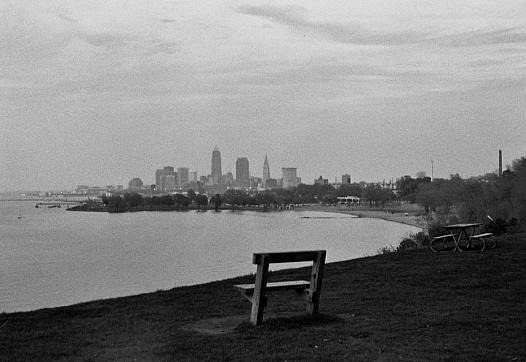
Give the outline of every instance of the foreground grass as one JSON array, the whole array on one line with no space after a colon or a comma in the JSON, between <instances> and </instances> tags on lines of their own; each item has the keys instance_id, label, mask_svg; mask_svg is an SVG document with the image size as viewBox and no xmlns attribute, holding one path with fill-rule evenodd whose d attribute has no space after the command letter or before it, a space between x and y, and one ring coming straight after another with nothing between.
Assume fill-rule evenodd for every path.
<instances>
[{"instance_id":1,"label":"foreground grass","mask_svg":"<svg viewBox=\"0 0 526 362\"><path fill-rule=\"evenodd\" d=\"M198 323L205 326L210 321L236 321L249 316L250 304L233 291L232 284L250 281L253 277L245 277L142 295L87 303L66 307L0 315L0 361L38 361L53 360L114 361L255 360L293 360L420 361L427 360L462 361L526 361L526 351L523 344L526 333L526 233L500 237L498 248L481 254L474 252L436 255L426 250L376 256L327 265L323 286L320 317L310 318L300 315L271 318L287 311L302 311L302 302L294 300L294 293L270 295L267 315L272 317L256 328L242 322L228 333L218 334L203 333L192 327ZM271 273L274 280L305 277L308 268Z\"/></svg>"}]
</instances>

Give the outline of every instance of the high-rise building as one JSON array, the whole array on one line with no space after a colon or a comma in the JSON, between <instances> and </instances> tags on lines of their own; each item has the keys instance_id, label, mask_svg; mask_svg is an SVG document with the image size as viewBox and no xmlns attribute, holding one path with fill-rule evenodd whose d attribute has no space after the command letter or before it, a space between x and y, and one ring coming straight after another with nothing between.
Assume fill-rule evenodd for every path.
<instances>
[{"instance_id":1,"label":"high-rise building","mask_svg":"<svg viewBox=\"0 0 526 362\"><path fill-rule=\"evenodd\" d=\"M171 192L175 191L176 187L176 173L174 172L171 174L165 174L163 180L163 191L166 192Z\"/></svg>"},{"instance_id":2,"label":"high-rise building","mask_svg":"<svg viewBox=\"0 0 526 362\"><path fill-rule=\"evenodd\" d=\"M346 174L342 175L342 184L351 184L351 176L349 174Z\"/></svg>"},{"instance_id":3,"label":"high-rise building","mask_svg":"<svg viewBox=\"0 0 526 362\"><path fill-rule=\"evenodd\" d=\"M267 180L271 179L270 178L270 171L267 155L265 155L265 157L263 167L263 173L262 182L263 186L266 186Z\"/></svg>"},{"instance_id":4,"label":"high-rise building","mask_svg":"<svg viewBox=\"0 0 526 362\"><path fill-rule=\"evenodd\" d=\"M298 186L297 168L282 168L282 187L285 188L290 188Z\"/></svg>"},{"instance_id":5,"label":"high-rise building","mask_svg":"<svg viewBox=\"0 0 526 362\"><path fill-rule=\"evenodd\" d=\"M163 192L170 192L175 190L176 178L176 172L174 171L174 167L170 166L165 166L162 170L160 169L156 171L156 184L158 189Z\"/></svg>"},{"instance_id":6,"label":"high-rise building","mask_svg":"<svg viewBox=\"0 0 526 362\"><path fill-rule=\"evenodd\" d=\"M192 182L197 182L198 180L198 176L197 171L193 171L189 172L189 181Z\"/></svg>"},{"instance_id":7,"label":"high-rise building","mask_svg":"<svg viewBox=\"0 0 526 362\"><path fill-rule=\"evenodd\" d=\"M247 158L243 157L242 158L238 158L236 162L236 181L239 186L249 187L249 178L250 177L249 170L249 162Z\"/></svg>"},{"instance_id":8,"label":"high-rise building","mask_svg":"<svg viewBox=\"0 0 526 362\"><path fill-rule=\"evenodd\" d=\"M181 167L177 169L177 184L180 185L184 185L189 183L189 169L185 167Z\"/></svg>"},{"instance_id":9,"label":"high-rise building","mask_svg":"<svg viewBox=\"0 0 526 362\"><path fill-rule=\"evenodd\" d=\"M155 173L155 180L156 188L159 190L161 190L162 184L162 178L164 174L164 170L162 169L157 169Z\"/></svg>"},{"instance_id":10,"label":"high-rise building","mask_svg":"<svg viewBox=\"0 0 526 362\"><path fill-rule=\"evenodd\" d=\"M211 166L211 172L212 180L217 180L216 183L221 183L222 174L221 167L221 155L217 145L216 145L212 153Z\"/></svg>"}]
</instances>

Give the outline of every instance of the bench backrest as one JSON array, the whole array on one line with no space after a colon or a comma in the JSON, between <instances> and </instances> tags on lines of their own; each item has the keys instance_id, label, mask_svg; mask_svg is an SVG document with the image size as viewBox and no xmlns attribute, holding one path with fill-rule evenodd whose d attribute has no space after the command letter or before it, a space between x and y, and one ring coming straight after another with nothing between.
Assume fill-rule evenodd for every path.
<instances>
[{"instance_id":1,"label":"bench backrest","mask_svg":"<svg viewBox=\"0 0 526 362\"><path fill-rule=\"evenodd\" d=\"M326 254L326 250L316 250L314 251L304 251L282 252L258 253L253 253L253 264L261 264L264 259L269 263L283 263L290 262L315 261L320 260L320 256Z\"/></svg>"}]
</instances>

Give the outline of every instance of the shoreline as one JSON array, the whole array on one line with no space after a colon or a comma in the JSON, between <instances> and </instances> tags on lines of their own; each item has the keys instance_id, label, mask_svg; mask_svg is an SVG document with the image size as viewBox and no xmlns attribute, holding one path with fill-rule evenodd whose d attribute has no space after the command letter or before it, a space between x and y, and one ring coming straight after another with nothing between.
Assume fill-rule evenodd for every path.
<instances>
[{"instance_id":1,"label":"shoreline","mask_svg":"<svg viewBox=\"0 0 526 362\"><path fill-rule=\"evenodd\" d=\"M311 205L307 206L303 206L294 210L301 211L311 211L335 213L350 215L353 215L360 218L374 218L383 220L412 226L423 229L427 227L425 220L423 218L412 213L405 215L401 212L397 212L389 213L385 210L381 210L356 208L346 208L334 206Z\"/></svg>"}]
</instances>

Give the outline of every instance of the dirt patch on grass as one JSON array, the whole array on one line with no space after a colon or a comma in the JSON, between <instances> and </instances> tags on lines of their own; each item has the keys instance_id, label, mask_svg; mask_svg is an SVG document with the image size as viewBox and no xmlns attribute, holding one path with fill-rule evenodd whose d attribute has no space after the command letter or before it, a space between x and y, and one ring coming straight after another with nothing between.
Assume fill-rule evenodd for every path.
<instances>
[{"instance_id":1,"label":"dirt patch on grass","mask_svg":"<svg viewBox=\"0 0 526 362\"><path fill-rule=\"evenodd\" d=\"M315 324L319 327L339 321L343 321L346 319L351 320L355 315L341 315L345 317L324 315L311 316L304 312L268 312L264 314L263 325L271 329L276 326L282 328L287 325L299 325L308 324L313 328ZM207 335L218 335L231 333L247 328L254 328L249 323L249 314L223 317L210 318L201 320L186 325L180 328L181 330L194 332Z\"/></svg>"},{"instance_id":2,"label":"dirt patch on grass","mask_svg":"<svg viewBox=\"0 0 526 362\"><path fill-rule=\"evenodd\" d=\"M237 315L235 316L231 316L220 318L214 318L204 319L181 327L181 330L185 331L189 331L196 332L202 334L213 335L217 335L229 333L233 333L238 326L244 322L248 321L247 315L241 316Z\"/></svg>"}]
</instances>

